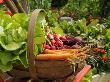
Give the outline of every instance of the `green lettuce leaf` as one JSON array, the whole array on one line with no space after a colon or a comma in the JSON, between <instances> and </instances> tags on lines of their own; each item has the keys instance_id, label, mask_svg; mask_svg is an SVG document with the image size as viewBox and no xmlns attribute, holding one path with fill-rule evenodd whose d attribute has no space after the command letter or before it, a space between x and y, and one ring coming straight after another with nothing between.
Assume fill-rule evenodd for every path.
<instances>
[{"instance_id":1,"label":"green lettuce leaf","mask_svg":"<svg viewBox=\"0 0 110 82\"><path fill-rule=\"evenodd\" d=\"M29 15L28 15L24 13L16 13L18 14L14 14L12 17L12 19L16 21L16 22L20 24L21 27L27 29L28 27L29 19Z\"/></svg>"},{"instance_id":2,"label":"green lettuce leaf","mask_svg":"<svg viewBox=\"0 0 110 82\"><path fill-rule=\"evenodd\" d=\"M5 49L7 50L14 51L12 50L16 50L20 48L21 48L22 45L26 43L27 42L14 43L16 42L11 42L7 44L4 44L4 42L0 41L1 46Z\"/></svg>"},{"instance_id":3,"label":"green lettuce leaf","mask_svg":"<svg viewBox=\"0 0 110 82\"><path fill-rule=\"evenodd\" d=\"M11 62L10 61L7 65L3 65L0 60L0 69L2 72L6 72L11 70L13 67Z\"/></svg>"},{"instance_id":4,"label":"green lettuce leaf","mask_svg":"<svg viewBox=\"0 0 110 82\"><path fill-rule=\"evenodd\" d=\"M28 63L27 56L26 52L23 52L23 53L19 55L19 58L21 62L24 66L26 69L28 67Z\"/></svg>"}]
</instances>

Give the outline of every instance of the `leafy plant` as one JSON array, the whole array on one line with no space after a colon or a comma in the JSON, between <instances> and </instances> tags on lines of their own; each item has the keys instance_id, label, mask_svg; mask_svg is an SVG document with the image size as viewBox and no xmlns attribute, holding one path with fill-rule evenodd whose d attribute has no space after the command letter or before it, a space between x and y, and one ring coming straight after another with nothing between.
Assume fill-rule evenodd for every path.
<instances>
[{"instance_id":1,"label":"leafy plant","mask_svg":"<svg viewBox=\"0 0 110 82\"><path fill-rule=\"evenodd\" d=\"M13 62L14 64L18 64L20 63L24 65L24 67L28 67L28 63L27 54L26 49L27 51L27 36L28 26L29 22L30 14L29 15L21 13L22 14L16 14L11 17L12 16L7 15L2 11L0 11L0 17L1 15L0 20L0 70L4 72L9 71L13 68ZM45 14L39 14L40 19L38 19L36 24L37 24L35 28L36 28L35 31L35 35L34 40L35 38L34 46L35 44L35 50L34 48L35 55L38 55L36 54L41 53L43 48L42 47L42 43L45 41L43 27L42 28L43 24L42 22L44 15Z\"/></svg>"}]
</instances>

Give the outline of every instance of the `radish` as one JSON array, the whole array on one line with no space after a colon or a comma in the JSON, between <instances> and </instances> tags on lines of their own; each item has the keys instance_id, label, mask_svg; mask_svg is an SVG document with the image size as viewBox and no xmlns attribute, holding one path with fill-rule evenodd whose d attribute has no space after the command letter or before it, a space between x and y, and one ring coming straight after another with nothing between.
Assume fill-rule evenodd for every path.
<instances>
[{"instance_id":1,"label":"radish","mask_svg":"<svg viewBox=\"0 0 110 82\"><path fill-rule=\"evenodd\" d=\"M50 50L51 49L52 50L56 50L56 47L55 46L51 46Z\"/></svg>"},{"instance_id":2,"label":"radish","mask_svg":"<svg viewBox=\"0 0 110 82\"><path fill-rule=\"evenodd\" d=\"M55 33L53 34L54 38L55 41L59 41L60 40L58 35Z\"/></svg>"},{"instance_id":3,"label":"radish","mask_svg":"<svg viewBox=\"0 0 110 82\"><path fill-rule=\"evenodd\" d=\"M51 44L54 45L55 44L55 40L51 40Z\"/></svg>"},{"instance_id":4,"label":"radish","mask_svg":"<svg viewBox=\"0 0 110 82\"><path fill-rule=\"evenodd\" d=\"M10 10L6 10L8 11L5 11L5 13L11 16L13 16L12 12Z\"/></svg>"},{"instance_id":5,"label":"radish","mask_svg":"<svg viewBox=\"0 0 110 82\"><path fill-rule=\"evenodd\" d=\"M67 40L65 36L61 36L60 39L63 41Z\"/></svg>"},{"instance_id":6,"label":"radish","mask_svg":"<svg viewBox=\"0 0 110 82\"><path fill-rule=\"evenodd\" d=\"M50 49L50 46L49 45L45 45L44 49L45 48L46 49Z\"/></svg>"},{"instance_id":7,"label":"radish","mask_svg":"<svg viewBox=\"0 0 110 82\"><path fill-rule=\"evenodd\" d=\"M62 45L63 47L63 42L59 41L56 41L56 44L61 47Z\"/></svg>"},{"instance_id":8,"label":"radish","mask_svg":"<svg viewBox=\"0 0 110 82\"><path fill-rule=\"evenodd\" d=\"M47 36L49 39L53 39L53 35L52 34L48 34Z\"/></svg>"},{"instance_id":9,"label":"radish","mask_svg":"<svg viewBox=\"0 0 110 82\"><path fill-rule=\"evenodd\" d=\"M1 4L5 1L2 0L0 0L0 4Z\"/></svg>"}]
</instances>

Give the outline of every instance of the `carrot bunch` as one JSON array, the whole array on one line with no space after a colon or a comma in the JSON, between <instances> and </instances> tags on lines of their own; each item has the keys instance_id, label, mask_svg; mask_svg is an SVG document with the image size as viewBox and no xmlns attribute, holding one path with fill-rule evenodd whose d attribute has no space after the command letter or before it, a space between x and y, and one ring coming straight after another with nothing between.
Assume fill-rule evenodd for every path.
<instances>
[{"instance_id":1,"label":"carrot bunch","mask_svg":"<svg viewBox=\"0 0 110 82\"><path fill-rule=\"evenodd\" d=\"M88 47L83 47L85 48L75 49L69 49L55 50L47 50L49 49L44 50L44 53L42 54L40 54L36 56L35 57L36 60L61 60L74 59L78 57L82 57L80 58L85 59L87 55L86 53L90 50L86 48Z\"/></svg>"}]
</instances>

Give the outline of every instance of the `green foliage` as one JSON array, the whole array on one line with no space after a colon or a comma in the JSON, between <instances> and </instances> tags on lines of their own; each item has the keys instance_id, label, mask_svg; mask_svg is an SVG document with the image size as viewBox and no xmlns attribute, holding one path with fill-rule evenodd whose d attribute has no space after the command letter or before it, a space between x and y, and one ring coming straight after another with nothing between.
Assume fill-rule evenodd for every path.
<instances>
[{"instance_id":1,"label":"green foliage","mask_svg":"<svg viewBox=\"0 0 110 82\"><path fill-rule=\"evenodd\" d=\"M100 0L69 0L68 4L64 7L64 10L67 12L74 12L75 13L77 18L87 17L85 16L90 15L95 16L99 15L100 11Z\"/></svg>"},{"instance_id":2,"label":"green foliage","mask_svg":"<svg viewBox=\"0 0 110 82\"><path fill-rule=\"evenodd\" d=\"M63 35L64 35L64 33L62 29L58 27L54 27L56 28L52 28L52 31L58 34Z\"/></svg>"},{"instance_id":3,"label":"green foliage","mask_svg":"<svg viewBox=\"0 0 110 82\"><path fill-rule=\"evenodd\" d=\"M29 0L29 3L31 11L33 11L35 9L44 9L48 10L51 5L51 0Z\"/></svg>"},{"instance_id":4,"label":"green foliage","mask_svg":"<svg viewBox=\"0 0 110 82\"><path fill-rule=\"evenodd\" d=\"M92 70L90 70L83 78L81 82L90 82L91 79L93 75Z\"/></svg>"}]
</instances>

